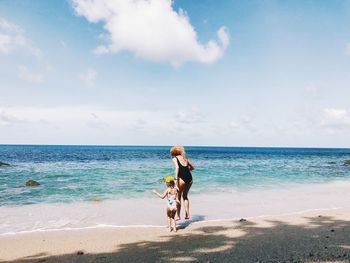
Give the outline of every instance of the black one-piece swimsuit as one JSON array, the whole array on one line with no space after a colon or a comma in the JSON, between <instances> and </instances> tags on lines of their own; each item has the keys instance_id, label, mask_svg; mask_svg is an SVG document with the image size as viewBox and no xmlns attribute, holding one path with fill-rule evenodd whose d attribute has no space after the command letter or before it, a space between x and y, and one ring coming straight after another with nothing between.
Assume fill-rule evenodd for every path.
<instances>
[{"instance_id":1,"label":"black one-piece swimsuit","mask_svg":"<svg viewBox=\"0 0 350 263\"><path fill-rule=\"evenodd\" d=\"M188 163L187 166L183 166L180 162L177 157L176 157L179 168L179 170L178 177L182 179L185 183L186 184L187 184L191 183L193 179L192 176L191 172L190 171Z\"/></svg>"}]
</instances>

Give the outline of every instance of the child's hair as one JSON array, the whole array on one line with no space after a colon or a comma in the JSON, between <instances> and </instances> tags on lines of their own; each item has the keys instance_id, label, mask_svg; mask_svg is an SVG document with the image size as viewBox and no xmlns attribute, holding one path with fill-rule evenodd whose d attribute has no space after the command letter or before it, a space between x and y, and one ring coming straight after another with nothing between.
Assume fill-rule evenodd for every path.
<instances>
[{"instance_id":1,"label":"child's hair","mask_svg":"<svg viewBox=\"0 0 350 263\"><path fill-rule=\"evenodd\" d=\"M174 157L178 155L180 155L185 159L187 159L186 156L185 152L184 147L183 147L179 145L172 147L170 151L171 156Z\"/></svg>"},{"instance_id":2,"label":"child's hair","mask_svg":"<svg viewBox=\"0 0 350 263\"><path fill-rule=\"evenodd\" d=\"M175 182L174 181L170 181L170 182L165 183L168 184L172 186L173 188L175 186Z\"/></svg>"}]
</instances>

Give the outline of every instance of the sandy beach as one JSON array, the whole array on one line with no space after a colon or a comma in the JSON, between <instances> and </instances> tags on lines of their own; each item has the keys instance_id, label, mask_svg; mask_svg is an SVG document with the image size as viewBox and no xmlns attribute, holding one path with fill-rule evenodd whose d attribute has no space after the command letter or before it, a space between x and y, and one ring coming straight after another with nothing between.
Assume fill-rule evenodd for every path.
<instances>
[{"instance_id":1,"label":"sandy beach","mask_svg":"<svg viewBox=\"0 0 350 263\"><path fill-rule=\"evenodd\" d=\"M227 220L200 222L180 225L178 233L169 233L165 227L98 228L93 229L50 231L0 236L0 262L172 262L176 261L183 262L350 262L350 209L334 209L287 215L248 218L244 220Z\"/></svg>"}]
</instances>

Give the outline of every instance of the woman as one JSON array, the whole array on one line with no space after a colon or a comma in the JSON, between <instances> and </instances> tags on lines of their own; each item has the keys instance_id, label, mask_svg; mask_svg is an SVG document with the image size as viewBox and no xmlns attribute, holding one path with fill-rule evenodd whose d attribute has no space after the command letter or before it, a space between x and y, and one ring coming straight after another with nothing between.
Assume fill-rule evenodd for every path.
<instances>
[{"instance_id":1,"label":"woman","mask_svg":"<svg viewBox=\"0 0 350 263\"><path fill-rule=\"evenodd\" d=\"M189 206L188 193L192 185L192 176L190 171L195 169L193 165L186 157L184 148L181 146L175 146L171 148L170 153L174 164L175 170L175 182L179 190L178 197L180 201L177 205L177 215L176 220L181 220L180 214L181 206L181 195L184 201L185 211L185 219L190 219Z\"/></svg>"}]
</instances>

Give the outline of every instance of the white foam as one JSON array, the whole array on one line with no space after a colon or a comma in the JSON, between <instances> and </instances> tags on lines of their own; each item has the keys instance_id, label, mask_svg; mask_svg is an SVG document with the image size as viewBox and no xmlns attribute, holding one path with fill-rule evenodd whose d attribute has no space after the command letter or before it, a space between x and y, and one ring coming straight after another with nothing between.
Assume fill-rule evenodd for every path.
<instances>
[{"instance_id":1,"label":"white foam","mask_svg":"<svg viewBox=\"0 0 350 263\"><path fill-rule=\"evenodd\" d=\"M162 227L166 224L165 201L155 197L151 198L106 201L93 203L49 204L39 204L16 207L0 207L0 235L48 231L77 230L95 228L145 227ZM282 189L254 190L243 192L232 191L232 193L204 194L190 196L191 205L192 223L207 221L229 220L243 218L250 218L293 214L302 212L346 208L350 207L348 202L350 198L350 181L342 181L333 183L296 186L290 186Z\"/></svg>"}]
</instances>

